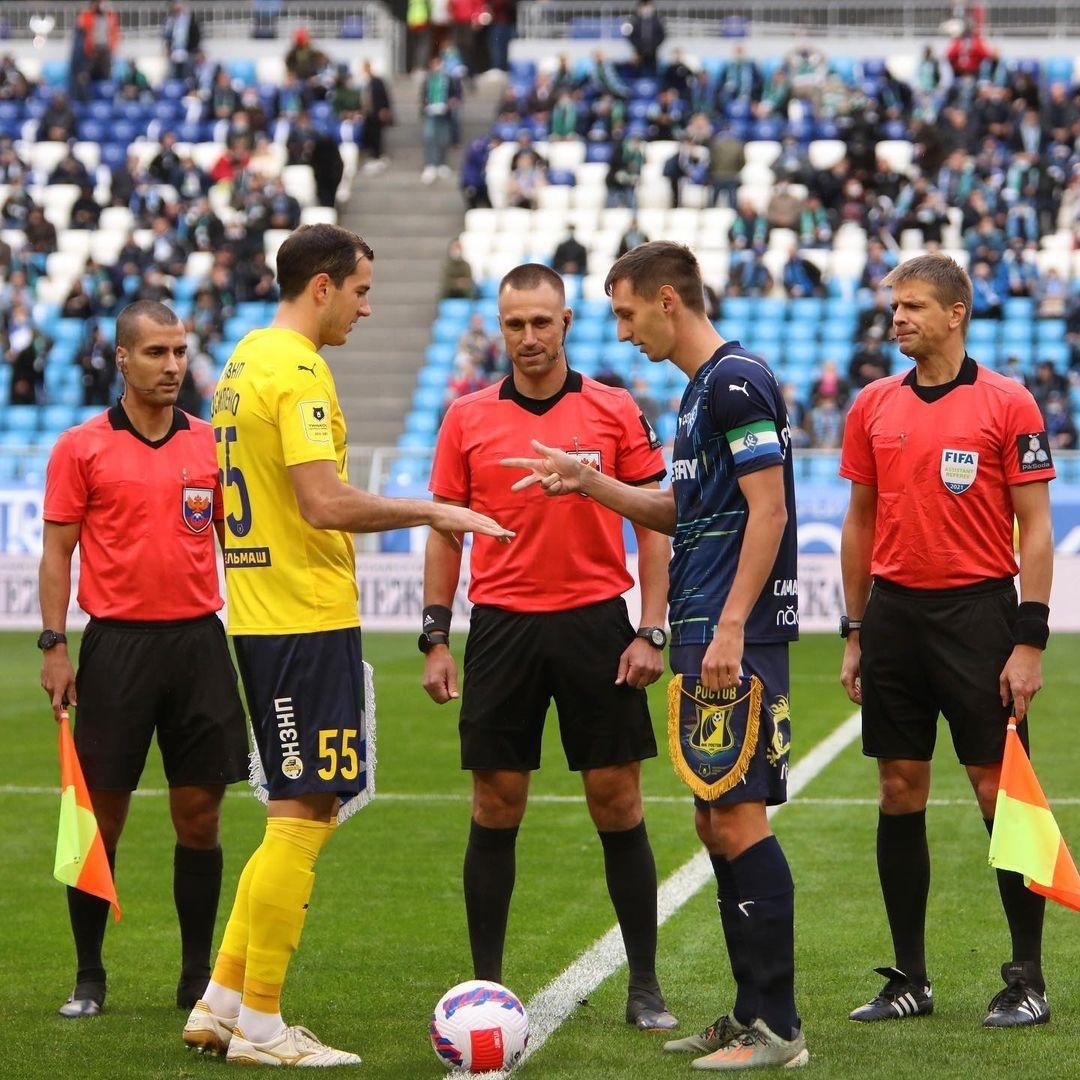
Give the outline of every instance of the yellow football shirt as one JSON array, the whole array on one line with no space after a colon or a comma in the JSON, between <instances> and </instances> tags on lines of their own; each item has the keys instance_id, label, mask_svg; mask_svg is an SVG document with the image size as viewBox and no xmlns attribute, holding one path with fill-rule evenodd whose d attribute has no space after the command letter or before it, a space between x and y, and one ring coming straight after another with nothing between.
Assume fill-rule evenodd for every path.
<instances>
[{"instance_id":1,"label":"yellow football shirt","mask_svg":"<svg viewBox=\"0 0 1080 1080\"><path fill-rule=\"evenodd\" d=\"M214 391L212 417L224 498L226 547L225 556L229 633L258 635L303 633L359 626L358 600L353 539L347 532L312 528L301 515L287 468L314 460L334 460L339 478L347 482L346 429L331 370L306 337L289 329L269 328L250 332L238 343Z\"/></svg>"}]
</instances>

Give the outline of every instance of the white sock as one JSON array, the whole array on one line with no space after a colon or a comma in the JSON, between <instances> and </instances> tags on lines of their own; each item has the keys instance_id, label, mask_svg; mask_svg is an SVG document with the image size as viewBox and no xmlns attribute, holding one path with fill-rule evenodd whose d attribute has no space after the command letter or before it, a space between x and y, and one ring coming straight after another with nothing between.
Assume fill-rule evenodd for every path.
<instances>
[{"instance_id":1,"label":"white sock","mask_svg":"<svg viewBox=\"0 0 1080 1080\"><path fill-rule=\"evenodd\" d=\"M235 1018L240 1010L242 997L241 992L225 987L211 980L201 998L209 1007L211 1012L217 1016L224 1018Z\"/></svg>"},{"instance_id":2,"label":"white sock","mask_svg":"<svg viewBox=\"0 0 1080 1080\"><path fill-rule=\"evenodd\" d=\"M242 1033L244 1038L250 1042L257 1043L265 1043L272 1040L283 1032L286 1026L280 1013L268 1014L241 1005L239 1011L239 1017L236 1025Z\"/></svg>"}]
</instances>

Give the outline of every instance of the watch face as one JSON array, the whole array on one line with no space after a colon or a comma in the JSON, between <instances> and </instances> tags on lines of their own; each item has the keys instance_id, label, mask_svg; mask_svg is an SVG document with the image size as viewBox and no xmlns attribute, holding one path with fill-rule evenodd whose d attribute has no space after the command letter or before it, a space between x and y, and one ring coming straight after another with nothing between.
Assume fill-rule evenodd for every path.
<instances>
[{"instance_id":1,"label":"watch face","mask_svg":"<svg viewBox=\"0 0 1080 1080\"><path fill-rule=\"evenodd\" d=\"M652 642L656 647L661 648L663 647L666 641L666 636L663 630L657 628L652 630L650 635Z\"/></svg>"}]
</instances>

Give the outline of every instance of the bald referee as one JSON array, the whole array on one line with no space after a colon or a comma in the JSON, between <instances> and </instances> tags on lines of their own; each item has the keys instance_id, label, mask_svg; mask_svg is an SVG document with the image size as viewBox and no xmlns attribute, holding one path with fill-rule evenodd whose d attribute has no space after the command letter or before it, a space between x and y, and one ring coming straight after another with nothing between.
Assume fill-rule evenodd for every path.
<instances>
[{"instance_id":1,"label":"bald referee","mask_svg":"<svg viewBox=\"0 0 1080 1080\"><path fill-rule=\"evenodd\" d=\"M218 609L222 608L214 550L214 530L221 531L221 502L213 432L209 425L174 407L187 364L185 327L169 308L155 301L139 301L123 309L116 323L117 363L126 385L118 405L61 435L50 457L46 481L43 548L39 584L43 631L37 643L43 654L41 682L57 715L66 701L76 708L75 741L110 866L155 732L161 749L175 833L174 896L180 925L182 958L176 1005L188 1010L206 988L222 870L218 817L226 785L247 776L247 745L243 711ZM68 887L69 914L77 952L76 987L59 1012L70 1019L101 1013L107 989L102 947L109 903ZM90 616L75 673L65 635L74 548L80 548L79 604Z\"/></svg>"}]
</instances>

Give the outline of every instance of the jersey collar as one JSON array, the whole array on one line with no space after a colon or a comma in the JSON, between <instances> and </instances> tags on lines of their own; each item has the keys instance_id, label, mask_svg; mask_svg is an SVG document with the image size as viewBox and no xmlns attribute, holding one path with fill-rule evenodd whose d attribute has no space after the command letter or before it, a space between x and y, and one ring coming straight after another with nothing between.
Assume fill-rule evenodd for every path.
<instances>
[{"instance_id":1,"label":"jersey collar","mask_svg":"<svg viewBox=\"0 0 1080 1080\"><path fill-rule=\"evenodd\" d=\"M956 378L948 383L932 386L921 386L916 383L916 369L914 365L902 381L902 385L910 387L919 399L929 404L938 401L958 386L965 385L973 385L977 380L978 368L976 363L966 352L963 362Z\"/></svg>"},{"instance_id":2,"label":"jersey collar","mask_svg":"<svg viewBox=\"0 0 1080 1080\"><path fill-rule=\"evenodd\" d=\"M535 399L524 396L517 389L514 383L512 373L504 379L500 387L499 399L511 401L527 411L536 415L543 415L555 406L566 394L582 392L583 378L579 372L569 369L562 388L554 395L546 399Z\"/></svg>"},{"instance_id":3,"label":"jersey collar","mask_svg":"<svg viewBox=\"0 0 1080 1080\"><path fill-rule=\"evenodd\" d=\"M174 406L172 424L168 432L160 440L149 440L135 429L121 403L117 401L116 405L109 409L107 414L109 422L114 431L126 431L138 440L152 449L160 448L168 442L178 431L190 429L190 424L187 414L182 410Z\"/></svg>"},{"instance_id":4,"label":"jersey collar","mask_svg":"<svg viewBox=\"0 0 1080 1080\"><path fill-rule=\"evenodd\" d=\"M745 349L738 340L725 340L695 374L695 380L704 373L711 371L714 366L732 354L740 354L745 353Z\"/></svg>"}]
</instances>

